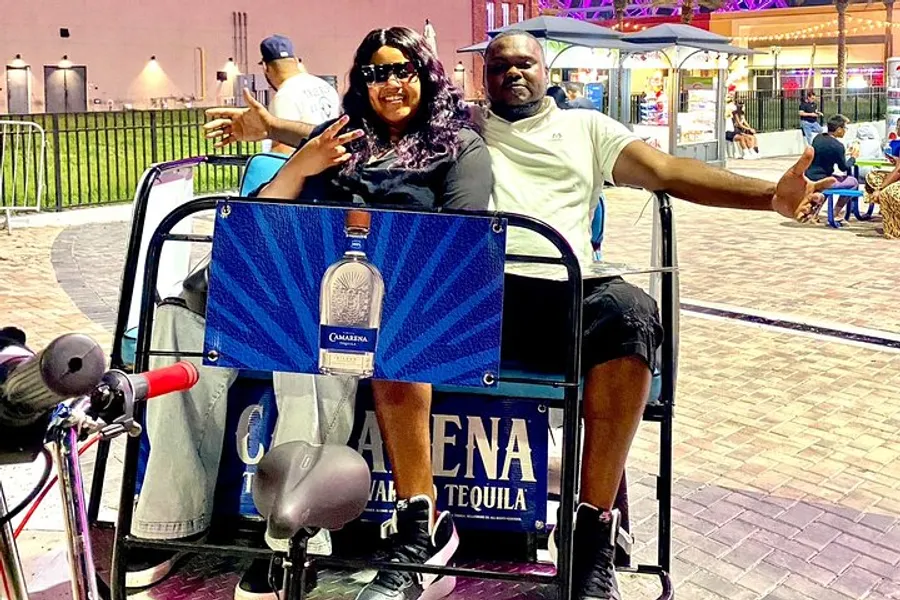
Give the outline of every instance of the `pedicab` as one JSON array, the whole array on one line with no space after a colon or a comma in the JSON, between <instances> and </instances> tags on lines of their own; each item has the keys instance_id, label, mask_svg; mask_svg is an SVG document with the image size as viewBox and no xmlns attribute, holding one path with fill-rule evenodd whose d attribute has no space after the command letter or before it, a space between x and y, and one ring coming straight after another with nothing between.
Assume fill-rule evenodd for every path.
<instances>
[{"instance_id":1,"label":"pedicab","mask_svg":"<svg viewBox=\"0 0 900 600\"><path fill-rule=\"evenodd\" d=\"M190 551L195 557L149 591L152 597L229 597L245 561L262 556L285 568L281 598L353 599L366 580L361 571L386 567L458 579L450 598L571 598L572 533L580 450L579 376L582 267L564 239L546 224L521 215L349 207L325 202L289 204L241 197L279 168L277 159L211 156L155 165L144 176L136 197L112 353L112 366L123 371L145 372L152 356L202 360L205 365L237 369L240 374L228 397L228 417L216 498L214 530L205 543L141 539L131 535L135 496L139 497L143 463L150 446L145 436L128 438L117 524L102 522L98 517L109 449L108 441L100 444L88 509L98 569L115 598L125 598L125 566L130 552L142 548ZM357 399L357 420L349 443L369 464L364 475L345 454L331 455L297 443L259 458L270 445L276 412L266 372L322 373L348 363L360 376L433 383L433 433L437 507L452 509L463 542L452 567L377 562L361 540L375 540L392 500L390 474L364 388ZM667 333L644 418L660 425L657 554L656 563L631 565L626 517L619 540L624 548L617 561L620 571L658 577L662 599L675 597L670 578L671 550L672 429L677 363L678 295L675 238L669 198L655 195L654 242L650 268L594 265L603 274L651 273ZM500 363L499 346L503 273L508 263L545 263L564 268L571 293L565 373L530 373ZM318 321L321 273L339 261L349 212L363 212L370 231L429 231L430 236L379 236L369 258L383 284L379 319L351 329ZM152 347L155 306L178 294L192 264L188 253L172 249L185 243L212 243L205 346L190 352L167 352ZM239 195L192 198L191 176L199 168L246 167ZM560 253L556 258L504 254L508 228L527 229L549 241ZM250 265L258 264L308 310L258 310L277 299ZM340 529L331 557L307 554L307 539L318 528ZM573 510L559 510L560 544L556 566L545 557L554 503ZM273 552L259 542L266 526L292 539L287 552ZM192 233L190 220L203 213L214 213L214 236ZM459 304L464 297L467 312L435 323L428 310ZM315 483L331 472L352 491L342 495ZM259 240L294 240L304 259L287 259L283 248ZM252 444L252 465L243 460L237 443ZM134 421L143 422L143 405L134 405ZM277 342L254 339L280 331ZM551 428L561 429L560 443L554 443ZM306 465L299 474L291 465Z\"/></svg>"}]
</instances>

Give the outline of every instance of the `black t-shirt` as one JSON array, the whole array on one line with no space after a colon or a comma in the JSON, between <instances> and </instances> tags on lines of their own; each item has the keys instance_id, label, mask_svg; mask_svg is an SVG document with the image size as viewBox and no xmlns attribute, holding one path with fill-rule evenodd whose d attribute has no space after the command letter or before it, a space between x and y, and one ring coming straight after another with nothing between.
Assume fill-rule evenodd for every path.
<instances>
[{"instance_id":1,"label":"black t-shirt","mask_svg":"<svg viewBox=\"0 0 900 600\"><path fill-rule=\"evenodd\" d=\"M812 113L816 113L818 110L818 105L814 102L806 101L802 101L799 108L801 112ZM811 122L818 122L818 117L814 117L802 116L801 119L802 121Z\"/></svg>"},{"instance_id":2,"label":"black t-shirt","mask_svg":"<svg viewBox=\"0 0 900 600\"><path fill-rule=\"evenodd\" d=\"M405 205L429 208L441 207L462 210L488 210L493 183L490 155L481 136L469 129L461 129L458 135L460 146L455 159L448 156L440 157L424 168L415 170L394 167L398 157L392 152L360 167L350 174L344 174L338 166L306 180L299 199L398 205ZM315 137L335 121L331 120L322 124L313 131L310 137Z\"/></svg>"},{"instance_id":3,"label":"black t-shirt","mask_svg":"<svg viewBox=\"0 0 900 600\"><path fill-rule=\"evenodd\" d=\"M815 181L832 176L836 168L847 175L852 161L847 161L845 147L838 139L831 135L823 133L816 136L812 143L815 154L813 162L805 174L810 180Z\"/></svg>"}]
</instances>

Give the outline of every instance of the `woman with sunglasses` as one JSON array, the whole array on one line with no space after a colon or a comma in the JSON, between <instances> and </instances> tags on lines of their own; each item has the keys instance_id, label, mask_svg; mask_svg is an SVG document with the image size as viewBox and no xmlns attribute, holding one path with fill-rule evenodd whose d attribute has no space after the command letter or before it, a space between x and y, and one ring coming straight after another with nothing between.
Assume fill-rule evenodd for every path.
<instances>
[{"instance_id":1,"label":"woman with sunglasses","mask_svg":"<svg viewBox=\"0 0 900 600\"><path fill-rule=\"evenodd\" d=\"M293 199L360 200L365 203L480 210L487 209L493 181L489 155L482 139L471 127L461 93L451 83L438 59L423 37L411 29L396 27L371 31L358 48L350 74L350 86L343 100L344 115L336 121L327 122L316 128L309 139L292 157L273 180L258 193L263 197Z\"/></svg>"},{"instance_id":2,"label":"woman with sunglasses","mask_svg":"<svg viewBox=\"0 0 900 600\"><path fill-rule=\"evenodd\" d=\"M472 128L460 92L450 83L439 60L422 36L407 28L396 27L371 31L357 50L350 74L350 87L343 100L345 114L335 122L323 124L258 194L263 197L361 201L365 203L473 210L487 210L493 183L490 157L482 139ZM396 435L385 441L394 471L395 490L398 498L386 560L447 565L460 543L450 514L435 511L430 461L420 461L419 449L431 447L428 428L409 428L407 423L428 423L431 409L431 385L380 381L372 381L376 414L382 431L403 431L404 443L396 443ZM436 600L451 593L456 579L382 570L360 593L357 600Z\"/></svg>"}]
</instances>

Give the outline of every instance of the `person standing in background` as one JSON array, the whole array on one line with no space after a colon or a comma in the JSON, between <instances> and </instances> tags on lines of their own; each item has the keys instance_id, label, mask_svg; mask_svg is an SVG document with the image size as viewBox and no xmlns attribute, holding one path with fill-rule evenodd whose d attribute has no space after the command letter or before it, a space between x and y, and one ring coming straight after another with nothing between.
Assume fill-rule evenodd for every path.
<instances>
[{"instance_id":1,"label":"person standing in background","mask_svg":"<svg viewBox=\"0 0 900 600\"><path fill-rule=\"evenodd\" d=\"M423 32L423 36L431 47L432 50L436 56L438 56L437 39L436 32L433 26L428 18L426 18L424 27Z\"/></svg>"},{"instance_id":2,"label":"person standing in background","mask_svg":"<svg viewBox=\"0 0 900 600\"><path fill-rule=\"evenodd\" d=\"M823 115L818 109L815 92L808 90L805 95L805 100L800 103L799 110L800 124L806 144L811 146L816 136L824 131L818 119Z\"/></svg>"},{"instance_id":3,"label":"person standing in background","mask_svg":"<svg viewBox=\"0 0 900 600\"><path fill-rule=\"evenodd\" d=\"M264 68L264 74L268 83L276 92L269 106L269 110L275 117L287 120L304 122L316 126L327 120L337 118L340 110L340 101L336 90L326 81L308 73L301 60L296 57L291 39L281 35L273 35L261 41L260 48L262 59L260 63ZM279 143L265 142L262 150L286 154L292 154L295 148Z\"/></svg>"}]
</instances>

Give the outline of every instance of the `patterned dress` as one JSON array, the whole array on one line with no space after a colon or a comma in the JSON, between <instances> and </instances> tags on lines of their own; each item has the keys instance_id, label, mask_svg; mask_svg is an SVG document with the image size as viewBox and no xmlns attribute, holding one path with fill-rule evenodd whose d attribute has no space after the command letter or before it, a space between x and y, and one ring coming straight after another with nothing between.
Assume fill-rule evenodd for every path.
<instances>
[{"instance_id":1,"label":"patterned dress","mask_svg":"<svg viewBox=\"0 0 900 600\"><path fill-rule=\"evenodd\" d=\"M871 194L876 190L880 190L880 197L878 201L883 220L884 236L890 239L900 239L900 181L895 182L882 189L882 185L885 179L890 175L890 171L873 171L866 176L866 200L871 201Z\"/></svg>"}]
</instances>

